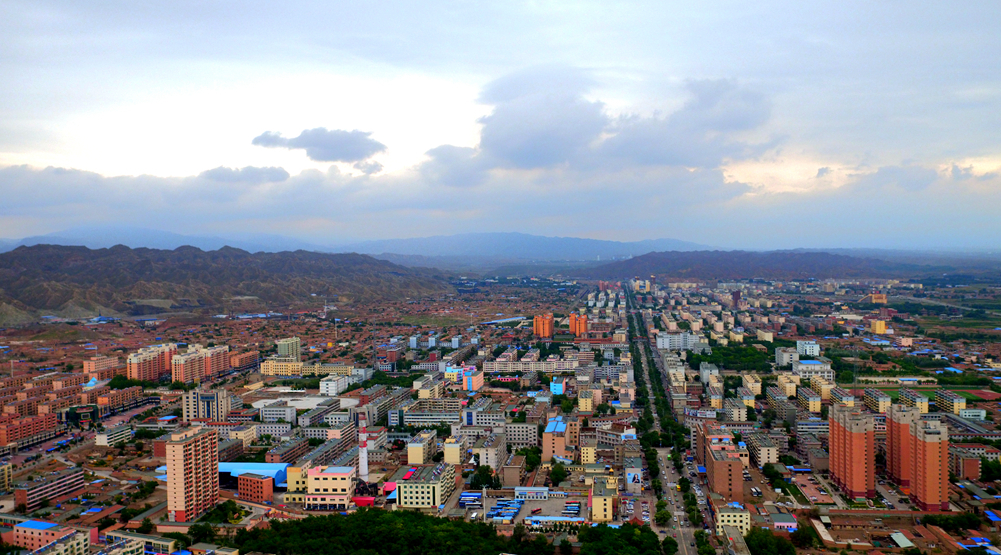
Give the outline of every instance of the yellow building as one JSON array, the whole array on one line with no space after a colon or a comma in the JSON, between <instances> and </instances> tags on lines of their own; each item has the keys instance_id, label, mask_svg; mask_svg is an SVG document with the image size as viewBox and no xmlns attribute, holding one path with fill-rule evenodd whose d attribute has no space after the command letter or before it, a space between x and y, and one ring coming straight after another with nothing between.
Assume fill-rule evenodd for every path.
<instances>
[{"instance_id":1,"label":"yellow building","mask_svg":"<svg viewBox=\"0 0 1001 555\"><path fill-rule=\"evenodd\" d=\"M301 376L303 371L303 362L287 357L269 357L260 363L260 374L268 376Z\"/></svg>"},{"instance_id":2,"label":"yellow building","mask_svg":"<svg viewBox=\"0 0 1001 555\"><path fill-rule=\"evenodd\" d=\"M586 465L591 464L596 464L597 459L596 450L597 452L596 443L596 439L592 438L581 440L580 451L581 449L581 463Z\"/></svg>"},{"instance_id":3,"label":"yellow building","mask_svg":"<svg viewBox=\"0 0 1001 555\"><path fill-rule=\"evenodd\" d=\"M443 446L444 462L454 465L459 465L463 464L466 452L466 443L462 437L455 437L454 436L446 439Z\"/></svg>"},{"instance_id":4,"label":"yellow building","mask_svg":"<svg viewBox=\"0 0 1001 555\"><path fill-rule=\"evenodd\" d=\"M890 396L883 391L872 388L864 389L863 404L872 411L878 413L886 413L892 403Z\"/></svg>"},{"instance_id":5,"label":"yellow building","mask_svg":"<svg viewBox=\"0 0 1001 555\"><path fill-rule=\"evenodd\" d=\"M943 389L936 390L936 404L939 410L951 412L955 414L959 414L959 411L966 408L966 399L963 397L951 391Z\"/></svg>"},{"instance_id":6,"label":"yellow building","mask_svg":"<svg viewBox=\"0 0 1001 555\"><path fill-rule=\"evenodd\" d=\"M819 413L821 410L822 401L820 395L810 388L806 387L798 387L797 399L800 406L805 410L812 412Z\"/></svg>"},{"instance_id":7,"label":"yellow building","mask_svg":"<svg viewBox=\"0 0 1001 555\"><path fill-rule=\"evenodd\" d=\"M437 450L436 441L437 437L435 432L431 430L425 430L410 439L407 445L408 465L425 464L430 463Z\"/></svg>"},{"instance_id":8,"label":"yellow building","mask_svg":"<svg viewBox=\"0 0 1001 555\"><path fill-rule=\"evenodd\" d=\"M9 463L0 465L0 491L8 492L12 491L12 465Z\"/></svg>"},{"instance_id":9,"label":"yellow building","mask_svg":"<svg viewBox=\"0 0 1001 555\"><path fill-rule=\"evenodd\" d=\"M596 477L592 486L592 497L591 520L594 522L610 522L614 519L615 513L615 501L617 497L618 491L617 479L613 476Z\"/></svg>"},{"instance_id":10,"label":"yellow building","mask_svg":"<svg viewBox=\"0 0 1001 555\"><path fill-rule=\"evenodd\" d=\"M446 386L446 381L442 380L437 380L433 382L423 384L418 390L418 399L435 399L444 397Z\"/></svg>"},{"instance_id":11,"label":"yellow building","mask_svg":"<svg viewBox=\"0 0 1001 555\"><path fill-rule=\"evenodd\" d=\"M920 414L925 414L929 412L929 399L923 395L913 390L906 388L900 388L899 393L898 402L904 406L917 408Z\"/></svg>"},{"instance_id":12,"label":"yellow building","mask_svg":"<svg viewBox=\"0 0 1001 555\"><path fill-rule=\"evenodd\" d=\"M594 411L593 394L592 390L584 390L579 392L578 401L578 410L582 413L590 413Z\"/></svg>"},{"instance_id":13,"label":"yellow building","mask_svg":"<svg viewBox=\"0 0 1001 555\"><path fill-rule=\"evenodd\" d=\"M729 341L736 343L742 343L745 336L741 333L738 333L731 330L728 333Z\"/></svg>"},{"instance_id":14,"label":"yellow building","mask_svg":"<svg viewBox=\"0 0 1001 555\"><path fill-rule=\"evenodd\" d=\"M820 395L822 400L826 401L830 400L830 392L836 385L819 376L814 376L809 379L810 388L812 389Z\"/></svg>"},{"instance_id":15,"label":"yellow building","mask_svg":"<svg viewBox=\"0 0 1001 555\"><path fill-rule=\"evenodd\" d=\"M397 483L397 506L402 509L417 509L425 511L434 511L448 500L455 490L455 466L443 462L433 466L422 466L413 471L410 466L400 468L394 475L391 480Z\"/></svg>"},{"instance_id":16,"label":"yellow building","mask_svg":"<svg viewBox=\"0 0 1001 555\"><path fill-rule=\"evenodd\" d=\"M792 376L784 374L778 376L777 387L782 390L786 397L796 397L797 386L799 385L800 381L798 376Z\"/></svg>"},{"instance_id":17,"label":"yellow building","mask_svg":"<svg viewBox=\"0 0 1001 555\"><path fill-rule=\"evenodd\" d=\"M287 490L284 498L286 503L304 503L307 486L307 467L289 466L286 470L286 474Z\"/></svg>"},{"instance_id":18,"label":"yellow building","mask_svg":"<svg viewBox=\"0 0 1001 555\"><path fill-rule=\"evenodd\" d=\"M885 334L887 329L885 321L881 320L870 320L870 332L874 334Z\"/></svg>"},{"instance_id":19,"label":"yellow building","mask_svg":"<svg viewBox=\"0 0 1001 555\"><path fill-rule=\"evenodd\" d=\"M725 505L717 509L716 524L717 530L717 534L721 536L724 534L724 526L731 526L739 530L742 535L746 535L750 531L751 525L751 515L744 505L738 503Z\"/></svg>"},{"instance_id":20,"label":"yellow building","mask_svg":"<svg viewBox=\"0 0 1001 555\"><path fill-rule=\"evenodd\" d=\"M745 374L742 376L743 386L747 388L755 395L760 395L762 392L762 383L760 377L754 374Z\"/></svg>"}]
</instances>

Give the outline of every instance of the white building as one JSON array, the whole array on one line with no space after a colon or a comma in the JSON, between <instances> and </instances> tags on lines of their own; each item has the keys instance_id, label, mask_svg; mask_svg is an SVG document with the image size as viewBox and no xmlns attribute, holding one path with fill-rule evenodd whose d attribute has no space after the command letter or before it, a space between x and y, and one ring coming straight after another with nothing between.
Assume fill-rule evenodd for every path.
<instances>
[{"instance_id":1,"label":"white building","mask_svg":"<svg viewBox=\"0 0 1001 555\"><path fill-rule=\"evenodd\" d=\"M133 431L131 427L125 424L105 430L96 434L95 443L98 446L110 447L124 441L129 441L133 435Z\"/></svg>"},{"instance_id":2,"label":"white building","mask_svg":"<svg viewBox=\"0 0 1001 555\"><path fill-rule=\"evenodd\" d=\"M328 375L328 376L320 380L320 394L327 396L335 396L345 391L350 384L350 380L348 376L336 375Z\"/></svg>"},{"instance_id":3,"label":"white building","mask_svg":"<svg viewBox=\"0 0 1001 555\"><path fill-rule=\"evenodd\" d=\"M798 340L797 343L796 350L799 356L807 356L816 357L820 356L820 346L814 341Z\"/></svg>"}]
</instances>

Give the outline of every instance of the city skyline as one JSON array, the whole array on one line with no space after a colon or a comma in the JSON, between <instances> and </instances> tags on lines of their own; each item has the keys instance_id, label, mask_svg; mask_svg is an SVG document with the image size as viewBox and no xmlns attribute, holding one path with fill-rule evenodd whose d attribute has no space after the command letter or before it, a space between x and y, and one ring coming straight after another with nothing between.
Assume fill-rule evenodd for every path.
<instances>
[{"instance_id":1,"label":"city skyline","mask_svg":"<svg viewBox=\"0 0 1001 555\"><path fill-rule=\"evenodd\" d=\"M1001 227L990 210L1001 200L1001 148L997 133L1001 86L993 68L1001 40L993 30L997 8L987 2L957 6L849 5L789 9L781 3L687 7L632 3L611 10L601 5L407 6L249 5L238 14L219 4L161 9L12 2L1 9L0 87L6 100L0 125L0 237L15 239L81 226L120 224L207 237L265 232L317 243L445 235L461 231L528 231L540 235L631 241L666 237L729 248L862 247L925 249L989 249Z\"/></svg>"}]
</instances>

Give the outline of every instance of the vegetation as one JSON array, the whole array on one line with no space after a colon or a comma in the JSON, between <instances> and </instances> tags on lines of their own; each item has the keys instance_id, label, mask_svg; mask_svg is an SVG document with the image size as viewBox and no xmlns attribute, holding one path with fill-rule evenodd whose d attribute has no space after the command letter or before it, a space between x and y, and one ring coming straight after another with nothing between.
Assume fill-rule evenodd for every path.
<instances>
[{"instance_id":1,"label":"vegetation","mask_svg":"<svg viewBox=\"0 0 1001 555\"><path fill-rule=\"evenodd\" d=\"M795 555L795 548L791 542L784 538L774 535L772 531L757 527L753 527L744 538L751 555Z\"/></svg>"},{"instance_id":2,"label":"vegetation","mask_svg":"<svg viewBox=\"0 0 1001 555\"><path fill-rule=\"evenodd\" d=\"M563 463L555 463L551 468L549 476L552 483L554 487L558 486L562 482L566 480L569 474L565 467Z\"/></svg>"},{"instance_id":3,"label":"vegetation","mask_svg":"<svg viewBox=\"0 0 1001 555\"><path fill-rule=\"evenodd\" d=\"M533 472L541 463L541 456L542 452L540 447L527 447L518 450L515 454L526 457L526 472Z\"/></svg>"},{"instance_id":4,"label":"vegetation","mask_svg":"<svg viewBox=\"0 0 1001 555\"><path fill-rule=\"evenodd\" d=\"M471 489L475 490L484 488L493 489L499 489L501 486L501 482L498 476L496 476L489 465L480 465L473 474L470 484Z\"/></svg>"},{"instance_id":5,"label":"vegetation","mask_svg":"<svg viewBox=\"0 0 1001 555\"><path fill-rule=\"evenodd\" d=\"M232 500L228 500L217 506L211 511L205 514L200 520L200 522L207 523L238 523L247 512ZM189 534L192 532L189 528Z\"/></svg>"},{"instance_id":6,"label":"vegetation","mask_svg":"<svg viewBox=\"0 0 1001 555\"><path fill-rule=\"evenodd\" d=\"M948 532L954 532L962 530L978 530L981 523L979 517L973 513L966 512L958 515L949 515L945 514L939 515L927 515L922 518L922 524L939 526L944 530Z\"/></svg>"},{"instance_id":7,"label":"vegetation","mask_svg":"<svg viewBox=\"0 0 1001 555\"><path fill-rule=\"evenodd\" d=\"M648 526L640 527L627 523L617 529L611 528L604 524L592 527L586 527L580 531L578 537L582 543L580 555L605 555L609 554L624 555L645 555L650 554L657 555L660 551L660 542L656 534Z\"/></svg>"}]
</instances>

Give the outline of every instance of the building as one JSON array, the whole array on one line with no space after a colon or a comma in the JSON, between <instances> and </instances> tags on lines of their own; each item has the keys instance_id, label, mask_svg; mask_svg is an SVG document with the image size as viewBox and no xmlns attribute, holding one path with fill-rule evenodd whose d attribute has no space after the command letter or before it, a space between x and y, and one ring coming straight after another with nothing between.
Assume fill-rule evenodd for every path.
<instances>
[{"instance_id":1,"label":"building","mask_svg":"<svg viewBox=\"0 0 1001 555\"><path fill-rule=\"evenodd\" d=\"M0 464L0 492L8 492L12 491L13 483L12 478L13 480L12 463L7 463L5 464Z\"/></svg>"},{"instance_id":2,"label":"building","mask_svg":"<svg viewBox=\"0 0 1001 555\"><path fill-rule=\"evenodd\" d=\"M774 442L765 434L756 433L748 435L746 441L751 462L759 468L763 468L767 464L774 464L778 463L778 449Z\"/></svg>"},{"instance_id":3,"label":"building","mask_svg":"<svg viewBox=\"0 0 1001 555\"><path fill-rule=\"evenodd\" d=\"M471 448L472 455L476 457L479 465L484 465L489 466L496 471L507 458L506 442L503 434L491 434L491 435L479 438L474 442Z\"/></svg>"},{"instance_id":4,"label":"building","mask_svg":"<svg viewBox=\"0 0 1001 555\"><path fill-rule=\"evenodd\" d=\"M257 366L259 362L259 351L247 351L249 352L235 353L231 354L229 363L231 368L238 370L247 370Z\"/></svg>"},{"instance_id":5,"label":"building","mask_svg":"<svg viewBox=\"0 0 1001 555\"><path fill-rule=\"evenodd\" d=\"M742 386L737 388L736 395L740 402L746 406L747 408L754 409L755 407L756 396L749 388Z\"/></svg>"},{"instance_id":6,"label":"building","mask_svg":"<svg viewBox=\"0 0 1001 555\"><path fill-rule=\"evenodd\" d=\"M575 313L571 313L569 317L569 324L570 328L569 332L577 337L580 337L586 335L588 331L588 317L584 314L579 315Z\"/></svg>"},{"instance_id":7,"label":"building","mask_svg":"<svg viewBox=\"0 0 1001 555\"><path fill-rule=\"evenodd\" d=\"M96 356L84 361L83 362L83 373L90 379L92 378L101 381L110 379L119 374L126 375L126 368L121 365L121 361L117 357L101 356Z\"/></svg>"},{"instance_id":8,"label":"building","mask_svg":"<svg viewBox=\"0 0 1001 555\"><path fill-rule=\"evenodd\" d=\"M662 332L657 334L656 339L657 349L672 350L678 351L695 349L696 345L703 342L704 337L700 334L684 331L682 332L676 332L668 333Z\"/></svg>"},{"instance_id":9,"label":"building","mask_svg":"<svg viewBox=\"0 0 1001 555\"><path fill-rule=\"evenodd\" d=\"M869 321L869 331L873 334L885 334L887 331L886 321L882 320L875 319Z\"/></svg>"},{"instance_id":10,"label":"building","mask_svg":"<svg viewBox=\"0 0 1001 555\"><path fill-rule=\"evenodd\" d=\"M913 476L912 441L911 426L920 419L920 410L912 406L902 405L891 405L886 414L886 467L888 475L900 488L902 492L909 493Z\"/></svg>"},{"instance_id":11,"label":"building","mask_svg":"<svg viewBox=\"0 0 1001 555\"><path fill-rule=\"evenodd\" d=\"M389 481L396 482L397 504L400 508L433 511L446 502L450 498L456 487L455 478L455 466L445 463L441 463L433 466L411 466L400 468Z\"/></svg>"},{"instance_id":12,"label":"building","mask_svg":"<svg viewBox=\"0 0 1001 555\"><path fill-rule=\"evenodd\" d=\"M431 430L424 430L411 438L407 444L407 464L411 465L428 464L437 451L437 436L435 431Z\"/></svg>"},{"instance_id":13,"label":"building","mask_svg":"<svg viewBox=\"0 0 1001 555\"><path fill-rule=\"evenodd\" d=\"M863 403L868 409L876 413L885 413L889 408L892 403L891 397L883 391L872 388L866 388L863 393Z\"/></svg>"},{"instance_id":14,"label":"building","mask_svg":"<svg viewBox=\"0 0 1001 555\"><path fill-rule=\"evenodd\" d=\"M210 379L220 375L230 368L229 346L218 346L206 348L199 344L190 345L186 353L173 355L171 362L171 379L175 382L189 383L194 382L199 383L208 378Z\"/></svg>"},{"instance_id":15,"label":"building","mask_svg":"<svg viewBox=\"0 0 1001 555\"><path fill-rule=\"evenodd\" d=\"M34 443L36 438L52 436L58 425L58 420L56 414L49 413L40 415L20 418L15 415L9 414L0 416L0 446L6 446L12 443L17 443L21 447Z\"/></svg>"},{"instance_id":16,"label":"building","mask_svg":"<svg viewBox=\"0 0 1001 555\"><path fill-rule=\"evenodd\" d=\"M287 401L277 401L269 405L265 406L260 409L261 418L263 422L283 422L296 423L296 418L297 410L295 406L291 406Z\"/></svg>"},{"instance_id":17,"label":"building","mask_svg":"<svg viewBox=\"0 0 1001 555\"><path fill-rule=\"evenodd\" d=\"M241 500L253 503L270 503L274 501L274 480L271 476L267 476L251 473L243 473L238 476L238 493Z\"/></svg>"},{"instance_id":18,"label":"building","mask_svg":"<svg viewBox=\"0 0 1001 555\"><path fill-rule=\"evenodd\" d=\"M797 354L801 356L820 357L820 346L815 341L809 340L798 340L796 347Z\"/></svg>"},{"instance_id":19,"label":"building","mask_svg":"<svg viewBox=\"0 0 1001 555\"><path fill-rule=\"evenodd\" d=\"M819 413L821 410L822 399L820 394L807 387L799 387L797 393L797 400L800 407L807 411L815 413Z\"/></svg>"},{"instance_id":20,"label":"building","mask_svg":"<svg viewBox=\"0 0 1001 555\"><path fill-rule=\"evenodd\" d=\"M747 449L739 450L735 449L709 449L705 460L707 485L710 490L731 501L743 501L743 471L745 467L744 457L749 458Z\"/></svg>"},{"instance_id":21,"label":"building","mask_svg":"<svg viewBox=\"0 0 1001 555\"><path fill-rule=\"evenodd\" d=\"M831 389L830 396L830 400L831 404L843 404L853 408L855 404L855 396L848 391L838 387L836 387Z\"/></svg>"},{"instance_id":22,"label":"building","mask_svg":"<svg viewBox=\"0 0 1001 555\"><path fill-rule=\"evenodd\" d=\"M911 494L915 499L915 503L921 511L949 511L949 449L947 428L942 422L919 420L911 424L913 472L913 481L911 487Z\"/></svg>"},{"instance_id":23,"label":"building","mask_svg":"<svg viewBox=\"0 0 1001 555\"><path fill-rule=\"evenodd\" d=\"M453 436L446 439L443 444L442 449L444 457L443 458L444 462L455 465L461 465L465 463L467 445L466 444L465 436Z\"/></svg>"},{"instance_id":24,"label":"building","mask_svg":"<svg viewBox=\"0 0 1001 555\"><path fill-rule=\"evenodd\" d=\"M218 433L213 429L203 427L172 433L170 440L166 442L168 520L172 522L192 522L216 505L219 499L219 488Z\"/></svg>"},{"instance_id":25,"label":"building","mask_svg":"<svg viewBox=\"0 0 1001 555\"><path fill-rule=\"evenodd\" d=\"M110 447L130 440L134 433L131 427L127 424L123 424L97 433L95 440L95 445L99 446Z\"/></svg>"},{"instance_id":26,"label":"building","mask_svg":"<svg viewBox=\"0 0 1001 555\"><path fill-rule=\"evenodd\" d=\"M297 337L287 338L276 340L277 357L291 359L295 361L301 361L301 340Z\"/></svg>"},{"instance_id":27,"label":"building","mask_svg":"<svg viewBox=\"0 0 1001 555\"><path fill-rule=\"evenodd\" d=\"M795 361L799 361L799 353L793 348L775 348L775 355L776 365L780 367L790 366Z\"/></svg>"},{"instance_id":28,"label":"building","mask_svg":"<svg viewBox=\"0 0 1001 555\"><path fill-rule=\"evenodd\" d=\"M960 479L975 480L980 480L981 476L982 464L981 458L968 450L954 446L949 447L950 472Z\"/></svg>"},{"instance_id":29,"label":"building","mask_svg":"<svg viewBox=\"0 0 1001 555\"><path fill-rule=\"evenodd\" d=\"M124 541L127 542L136 541L141 542L144 552L149 554L162 553L173 553L178 550L177 539L158 536L142 534L128 531L124 529L110 530L105 532L106 542L112 544Z\"/></svg>"},{"instance_id":30,"label":"building","mask_svg":"<svg viewBox=\"0 0 1001 555\"><path fill-rule=\"evenodd\" d=\"M742 378L743 387L747 388L753 395L760 395L762 392L762 381L758 375L745 373Z\"/></svg>"},{"instance_id":31,"label":"building","mask_svg":"<svg viewBox=\"0 0 1001 555\"><path fill-rule=\"evenodd\" d=\"M265 463L293 463L310 451L309 443L307 439L303 437L292 438L271 449L265 454Z\"/></svg>"},{"instance_id":32,"label":"building","mask_svg":"<svg viewBox=\"0 0 1001 555\"><path fill-rule=\"evenodd\" d=\"M552 338L554 333L554 318L552 314L536 315L533 320L533 333L536 337L543 338Z\"/></svg>"},{"instance_id":33,"label":"building","mask_svg":"<svg viewBox=\"0 0 1001 555\"><path fill-rule=\"evenodd\" d=\"M129 379L152 382L156 382L169 377L171 373L171 361L178 349L176 344L164 344L162 345L154 345L143 348L127 357L127 375Z\"/></svg>"},{"instance_id":34,"label":"building","mask_svg":"<svg viewBox=\"0 0 1001 555\"><path fill-rule=\"evenodd\" d=\"M608 523L613 521L615 517L615 507L618 494L618 489L617 478L613 476L598 476L593 479L591 491L591 521L598 523Z\"/></svg>"},{"instance_id":35,"label":"building","mask_svg":"<svg viewBox=\"0 0 1001 555\"><path fill-rule=\"evenodd\" d=\"M334 396L338 395L346 390L350 384L350 379L346 376L332 374L325 377L320 380L320 395Z\"/></svg>"},{"instance_id":36,"label":"building","mask_svg":"<svg viewBox=\"0 0 1001 555\"><path fill-rule=\"evenodd\" d=\"M750 512L742 503L736 502L730 502L716 508L716 514L715 518L717 534L722 536L724 533L724 527L732 527L740 531L741 534L745 535L750 531L751 525L751 517Z\"/></svg>"},{"instance_id":37,"label":"building","mask_svg":"<svg viewBox=\"0 0 1001 555\"><path fill-rule=\"evenodd\" d=\"M308 510L327 511L348 509L357 483L357 468L352 466L321 466L307 469L304 509Z\"/></svg>"},{"instance_id":38,"label":"building","mask_svg":"<svg viewBox=\"0 0 1001 555\"><path fill-rule=\"evenodd\" d=\"M831 478L845 493L849 499L870 498L875 497L875 423L873 415L860 412L844 405L832 405L829 417L830 430L829 437Z\"/></svg>"},{"instance_id":39,"label":"building","mask_svg":"<svg viewBox=\"0 0 1001 555\"><path fill-rule=\"evenodd\" d=\"M182 408L182 417L184 421L191 421L195 419L208 419L212 421L226 421L228 414L234 409L230 393L223 389L207 390L195 389L184 393L181 400Z\"/></svg>"},{"instance_id":40,"label":"building","mask_svg":"<svg viewBox=\"0 0 1001 555\"><path fill-rule=\"evenodd\" d=\"M735 399L726 399L725 401L724 408L727 421L734 422L746 422L748 418L748 407L743 403Z\"/></svg>"},{"instance_id":41,"label":"building","mask_svg":"<svg viewBox=\"0 0 1001 555\"><path fill-rule=\"evenodd\" d=\"M943 389L936 390L936 404L940 411L950 412L958 415L962 409L966 409L966 399L963 397L951 391Z\"/></svg>"},{"instance_id":42,"label":"building","mask_svg":"<svg viewBox=\"0 0 1001 555\"><path fill-rule=\"evenodd\" d=\"M549 419L543 432L542 445L543 452L542 457L542 461L549 461L554 457L558 457L562 459L567 459L566 438L567 424L562 416L558 416Z\"/></svg>"},{"instance_id":43,"label":"building","mask_svg":"<svg viewBox=\"0 0 1001 555\"><path fill-rule=\"evenodd\" d=\"M51 522L31 519L20 522L13 526L10 543L29 550L32 554L40 552L43 548L47 548L43 553L55 555L88 555L90 545L90 535L85 532L66 526Z\"/></svg>"},{"instance_id":44,"label":"building","mask_svg":"<svg viewBox=\"0 0 1001 555\"><path fill-rule=\"evenodd\" d=\"M831 360L825 357L819 357L814 360L800 360L792 362L792 373L799 376L803 379L809 379L815 376L818 376L832 383L835 381L835 373L831 366Z\"/></svg>"},{"instance_id":45,"label":"building","mask_svg":"<svg viewBox=\"0 0 1001 555\"><path fill-rule=\"evenodd\" d=\"M33 511L41 506L42 501L53 502L62 497L80 495L85 488L83 472L83 468L71 468L44 476L34 481L14 483L14 496L15 506L22 505L26 507L27 512Z\"/></svg>"},{"instance_id":46,"label":"building","mask_svg":"<svg viewBox=\"0 0 1001 555\"><path fill-rule=\"evenodd\" d=\"M900 388L899 392L898 401L901 404L908 407L914 407L918 409L920 413L925 414L929 412L929 399L923 395L913 390L906 388Z\"/></svg>"}]
</instances>

